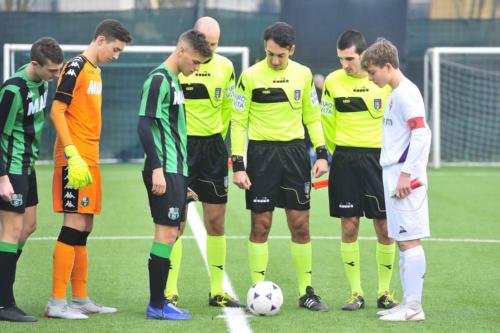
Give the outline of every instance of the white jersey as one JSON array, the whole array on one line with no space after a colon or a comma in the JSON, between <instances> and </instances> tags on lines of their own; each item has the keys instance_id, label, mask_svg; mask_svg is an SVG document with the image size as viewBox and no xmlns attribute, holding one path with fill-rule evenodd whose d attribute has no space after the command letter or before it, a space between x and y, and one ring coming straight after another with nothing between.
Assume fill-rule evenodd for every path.
<instances>
[{"instance_id":1,"label":"white jersey","mask_svg":"<svg viewBox=\"0 0 500 333\"><path fill-rule=\"evenodd\" d=\"M425 112L424 103L418 87L405 77L396 88L391 93L387 103L383 119L382 142L380 161L381 166L384 167L399 163L404 163L407 159L410 146L411 132L408 125L408 120L413 118L420 117L424 117L425 128L428 133L424 151L421 151L422 155L418 159L418 164L423 165L427 165L430 146L430 130L425 119ZM414 166L408 166L407 168L403 167L403 170L413 169Z\"/></svg>"}]
</instances>

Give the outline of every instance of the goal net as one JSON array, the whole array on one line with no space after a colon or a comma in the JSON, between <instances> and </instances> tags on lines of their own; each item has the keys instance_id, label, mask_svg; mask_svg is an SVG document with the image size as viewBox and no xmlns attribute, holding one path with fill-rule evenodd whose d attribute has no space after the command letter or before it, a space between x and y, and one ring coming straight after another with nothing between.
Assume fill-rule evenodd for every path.
<instances>
[{"instance_id":1,"label":"goal net","mask_svg":"<svg viewBox=\"0 0 500 333\"><path fill-rule=\"evenodd\" d=\"M444 165L462 165L477 166L500 165L500 48L486 47L441 47L427 50L424 60L424 93L429 122L433 132L432 157L432 163L435 168Z\"/></svg>"},{"instance_id":2,"label":"goal net","mask_svg":"<svg viewBox=\"0 0 500 333\"><path fill-rule=\"evenodd\" d=\"M110 63L101 65L103 82L102 127L100 149L100 157L102 162L112 162L137 160L143 158L143 151L136 132L142 85L147 74L161 63L176 48L172 46L128 46L120 55L118 60ZM3 67L4 81L14 73L16 69L30 61L29 52L32 45L26 44L4 44L4 62ZM225 56L233 62L237 76L249 66L249 49L245 47L219 47L216 52ZM40 150L40 160L51 160L55 134L51 121L46 118ZM64 52L65 61L81 53L88 45L66 45L61 45ZM50 110L56 82L50 82L49 87L49 97L48 110Z\"/></svg>"}]
</instances>

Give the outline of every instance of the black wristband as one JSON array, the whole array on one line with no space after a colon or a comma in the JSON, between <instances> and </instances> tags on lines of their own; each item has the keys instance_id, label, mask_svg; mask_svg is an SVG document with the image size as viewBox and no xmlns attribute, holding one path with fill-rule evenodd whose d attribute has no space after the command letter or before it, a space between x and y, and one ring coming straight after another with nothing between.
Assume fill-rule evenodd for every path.
<instances>
[{"instance_id":1,"label":"black wristband","mask_svg":"<svg viewBox=\"0 0 500 333\"><path fill-rule=\"evenodd\" d=\"M244 163L243 156L236 155L232 155L231 158L233 170L233 172L244 171L245 171L245 167Z\"/></svg>"},{"instance_id":2,"label":"black wristband","mask_svg":"<svg viewBox=\"0 0 500 333\"><path fill-rule=\"evenodd\" d=\"M321 145L323 146L319 146L314 150L316 151L316 155L317 159L323 159L327 160L328 158L327 150L325 146Z\"/></svg>"}]
</instances>

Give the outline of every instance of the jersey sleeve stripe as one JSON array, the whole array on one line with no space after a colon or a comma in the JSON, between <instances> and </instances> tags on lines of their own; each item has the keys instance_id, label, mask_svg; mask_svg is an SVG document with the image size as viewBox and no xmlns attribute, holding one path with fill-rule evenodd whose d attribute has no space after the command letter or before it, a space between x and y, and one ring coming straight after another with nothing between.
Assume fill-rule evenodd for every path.
<instances>
[{"instance_id":1,"label":"jersey sleeve stripe","mask_svg":"<svg viewBox=\"0 0 500 333\"><path fill-rule=\"evenodd\" d=\"M83 68L86 62L80 57L76 57L67 62L64 68L57 86L56 93L54 98L68 105L72 102L73 92L75 88L77 79Z\"/></svg>"},{"instance_id":2,"label":"jersey sleeve stripe","mask_svg":"<svg viewBox=\"0 0 500 333\"><path fill-rule=\"evenodd\" d=\"M148 91L145 114L147 117L157 118L157 112L159 111L158 106L158 102L160 95L161 86L163 82L164 77L161 75L154 75L151 81Z\"/></svg>"}]
</instances>

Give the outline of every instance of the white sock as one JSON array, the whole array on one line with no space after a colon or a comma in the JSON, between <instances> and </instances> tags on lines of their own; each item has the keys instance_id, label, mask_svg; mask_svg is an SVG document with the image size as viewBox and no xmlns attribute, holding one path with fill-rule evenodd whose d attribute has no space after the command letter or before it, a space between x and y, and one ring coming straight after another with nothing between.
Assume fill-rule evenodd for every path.
<instances>
[{"instance_id":1,"label":"white sock","mask_svg":"<svg viewBox=\"0 0 500 333\"><path fill-rule=\"evenodd\" d=\"M405 287L404 280L405 262L405 256L403 251L400 251L399 256L400 256L399 261L399 269L401 285L403 290L403 295L405 295Z\"/></svg>"},{"instance_id":2,"label":"white sock","mask_svg":"<svg viewBox=\"0 0 500 333\"><path fill-rule=\"evenodd\" d=\"M404 251L404 259L403 282L404 298L407 303L414 301L421 304L423 285L426 268L426 260L424 251L422 246L420 245Z\"/></svg>"}]
</instances>

